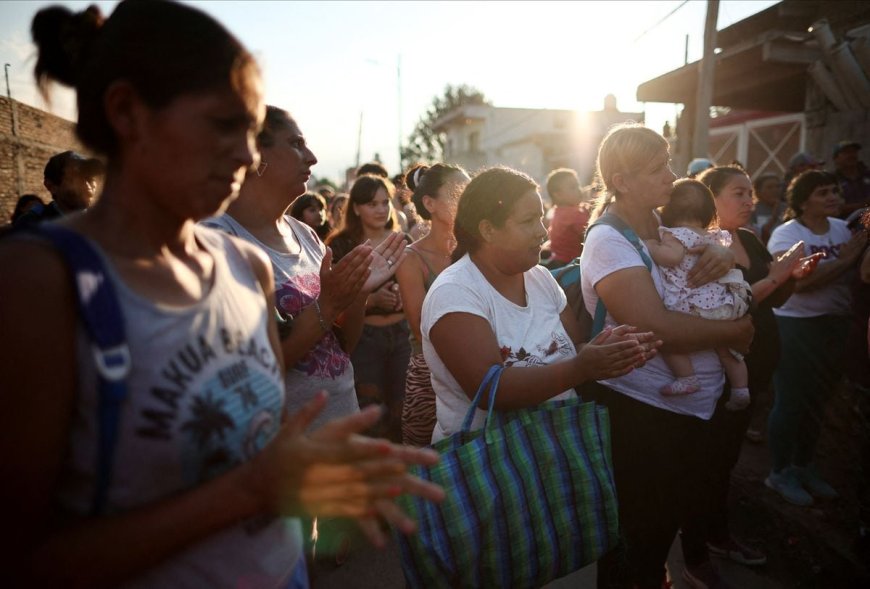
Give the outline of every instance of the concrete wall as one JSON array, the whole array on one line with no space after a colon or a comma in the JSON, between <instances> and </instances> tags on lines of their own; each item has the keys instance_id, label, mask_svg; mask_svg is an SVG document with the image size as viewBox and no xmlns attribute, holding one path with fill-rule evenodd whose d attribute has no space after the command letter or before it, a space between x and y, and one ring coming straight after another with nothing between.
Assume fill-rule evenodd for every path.
<instances>
[{"instance_id":1,"label":"concrete wall","mask_svg":"<svg viewBox=\"0 0 870 589\"><path fill-rule=\"evenodd\" d=\"M43 172L46 162L52 155L69 149L86 152L75 137L74 123L33 107L5 97L0 97L0 226L8 221L20 194L30 193L37 194L47 203L50 199L50 195L43 185Z\"/></svg>"},{"instance_id":2,"label":"concrete wall","mask_svg":"<svg viewBox=\"0 0 870 589\"><path fill-rule=\"evenodd\" d=\"M831 160L833 147L839 142L845 140L859 141L863 146L859 154L861 160L870 167L870 110L838 111L831 106L813 80L808 77L805 115L806 119L806 133L805 150L828 163L825 167L832 170Z\"/></svg>"}]
</instances>

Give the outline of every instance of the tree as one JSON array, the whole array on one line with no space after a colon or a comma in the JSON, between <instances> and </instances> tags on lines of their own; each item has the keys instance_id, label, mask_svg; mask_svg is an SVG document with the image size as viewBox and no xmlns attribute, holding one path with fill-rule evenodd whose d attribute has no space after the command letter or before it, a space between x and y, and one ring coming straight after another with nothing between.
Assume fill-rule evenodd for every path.
<instances>
[{"instance_id":1,"label":"tree","mask_svg":"<svg viewBox=\"0 0 870 589\"><path fill-rule=\"evenodd\" d=\"M403 169L419 161L439 161L443 159L445 137L443 133L436 132L434 128L436 121L449 112L460 106L471 105L487 105L491 104L485 97L483 93L474 87L462 84L458 86L447 85L442 96L435 96L430 106L419 120L401 151Z\"/></svg>"}]
</instances>

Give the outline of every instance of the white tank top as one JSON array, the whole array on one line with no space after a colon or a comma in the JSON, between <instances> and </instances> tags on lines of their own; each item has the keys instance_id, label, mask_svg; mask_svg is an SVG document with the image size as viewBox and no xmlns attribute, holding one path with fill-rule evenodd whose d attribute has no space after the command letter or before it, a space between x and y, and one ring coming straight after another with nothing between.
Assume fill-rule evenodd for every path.
<instances>
[{"instance_id":1,"label":"white tank top","mask_svg":"<svg viewBox=\"0 0 870 589\"><path fill-rule=\"evenodd\" d=\"M199 485L253 458L277 432L285 403L282 376L268 337L267 307L261 287L247 260L225 234L207 228L196 227L196 239L215 261L213 286L197 304L178 308L155 304L127 288L103 256L116 289L124 319L132 366L127 382L128 392L121 411L111 484L107 493L106 514L121 513ZM286 583L301 555L301 530L298 519L260 517L231 526L195 544L130 582L128 587L275 587ZM94 493L98 406L98 383L87 337L81 327L78 336L79 391L71 426L70 448L59 488L59 503L70 512L87 515Z\"/></svg>"}]
</instances>

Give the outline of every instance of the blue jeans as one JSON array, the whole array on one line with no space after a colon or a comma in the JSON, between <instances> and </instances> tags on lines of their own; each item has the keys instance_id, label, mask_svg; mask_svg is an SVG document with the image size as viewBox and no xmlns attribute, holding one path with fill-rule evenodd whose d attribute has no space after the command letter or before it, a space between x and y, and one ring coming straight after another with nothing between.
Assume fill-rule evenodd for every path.
<instances>
[{"instance_id":1,"label":"blue jeans","mask_svg":"<svg viewBox=\"0 0 870 589\"><path fill-rule=\"evenodd\" d=\"M411 351L409 340L409 329L407 321L403 320L396 323L381 327L365 325L358 344L351 355L357 396L361 408L373 403L380 403L386 405L387 411L381 430L373 433L384 435L395 442L401 442L401 418L405 387L405 377Z\"/></svg>"},{"instance_id":2,"label":"blue jeans","mask_svg":"<svg viewBox=\"0 0 870 589\"><path fill-rule=\"evenodd\" d=\"M769 418L769 440L773 471L778 472L791 465L806 466L811 463L820 433L825 404L842 376L846 337L849 325L847 316L824 315L816 317L802 318L776 316L781 338L781 358L774 376L775 402Z\"/></svg>"}]
</instances>

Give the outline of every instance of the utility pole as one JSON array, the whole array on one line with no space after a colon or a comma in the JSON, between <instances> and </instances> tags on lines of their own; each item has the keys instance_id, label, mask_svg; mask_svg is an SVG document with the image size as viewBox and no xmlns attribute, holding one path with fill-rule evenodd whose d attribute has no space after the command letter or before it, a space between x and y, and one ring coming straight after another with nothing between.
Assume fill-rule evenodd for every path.
<instances>
[{"instance_id":1,"label":"utility pole","mask_svg":"<svg viewBox=\"0 0 870 589\"><path fill-rule=\"evenodd\" d=\"M704 34L704 51L699 71L699 81L696 102L695 121L692 145L692 150L688 158L699 157L708 157L708 144L710 109L712 100L715 69L716 28L719 8L719 0L707 0L707 10Z\"/></svg>"},{"instance_id":2,"label":"utility pole","mask_svg":"<svg viewBox=\"0 0 870 589\"><path fill-rule=\"evenodd\" d=\"M4 70L7 94L10 110L12 135L15 137L15 149L14 153L16 176L16 189L19 196L23 193L23 187L24 165L21 158L21 141L18 131L18 121L17 106L12 99L8 72L12 64L4 63Z\"/></svg>"},{"instance_id":3,"label":"utility pole","mask_svg":"<svg viewBox=\"0 0 870 589\"><path fill-rule=\"evenodd\" d=\"M7 96L11 102L11 90L9 80L8 71L12 64L6 63L4 66L5 80L6 84Z\"/></svg>"},{"instance_id":4,"label":"utility pole","mask_svg":"<svg viewBox=\"0 0 870 589\"><path fill-rule=\"evenodd\" d=\"M397 59L397 100L398 122L398 141L397 145L398 149L398 173L402 173L402 144L403 140L402 121L402 102L401 79L401 54L398 54Z\"/></svg>"},{"instance_id":5,"label":"utility pole","mask_svg":"<svg viewBox=\"0 0 870 589\"><path fill-rule=\"evenodd\" d=\"M361 145L363 122L363 111L361 111L359 116L358 135L357 141L356 164L356 168L359 169L361 162Z\"/></svg>"}]
</instances>

